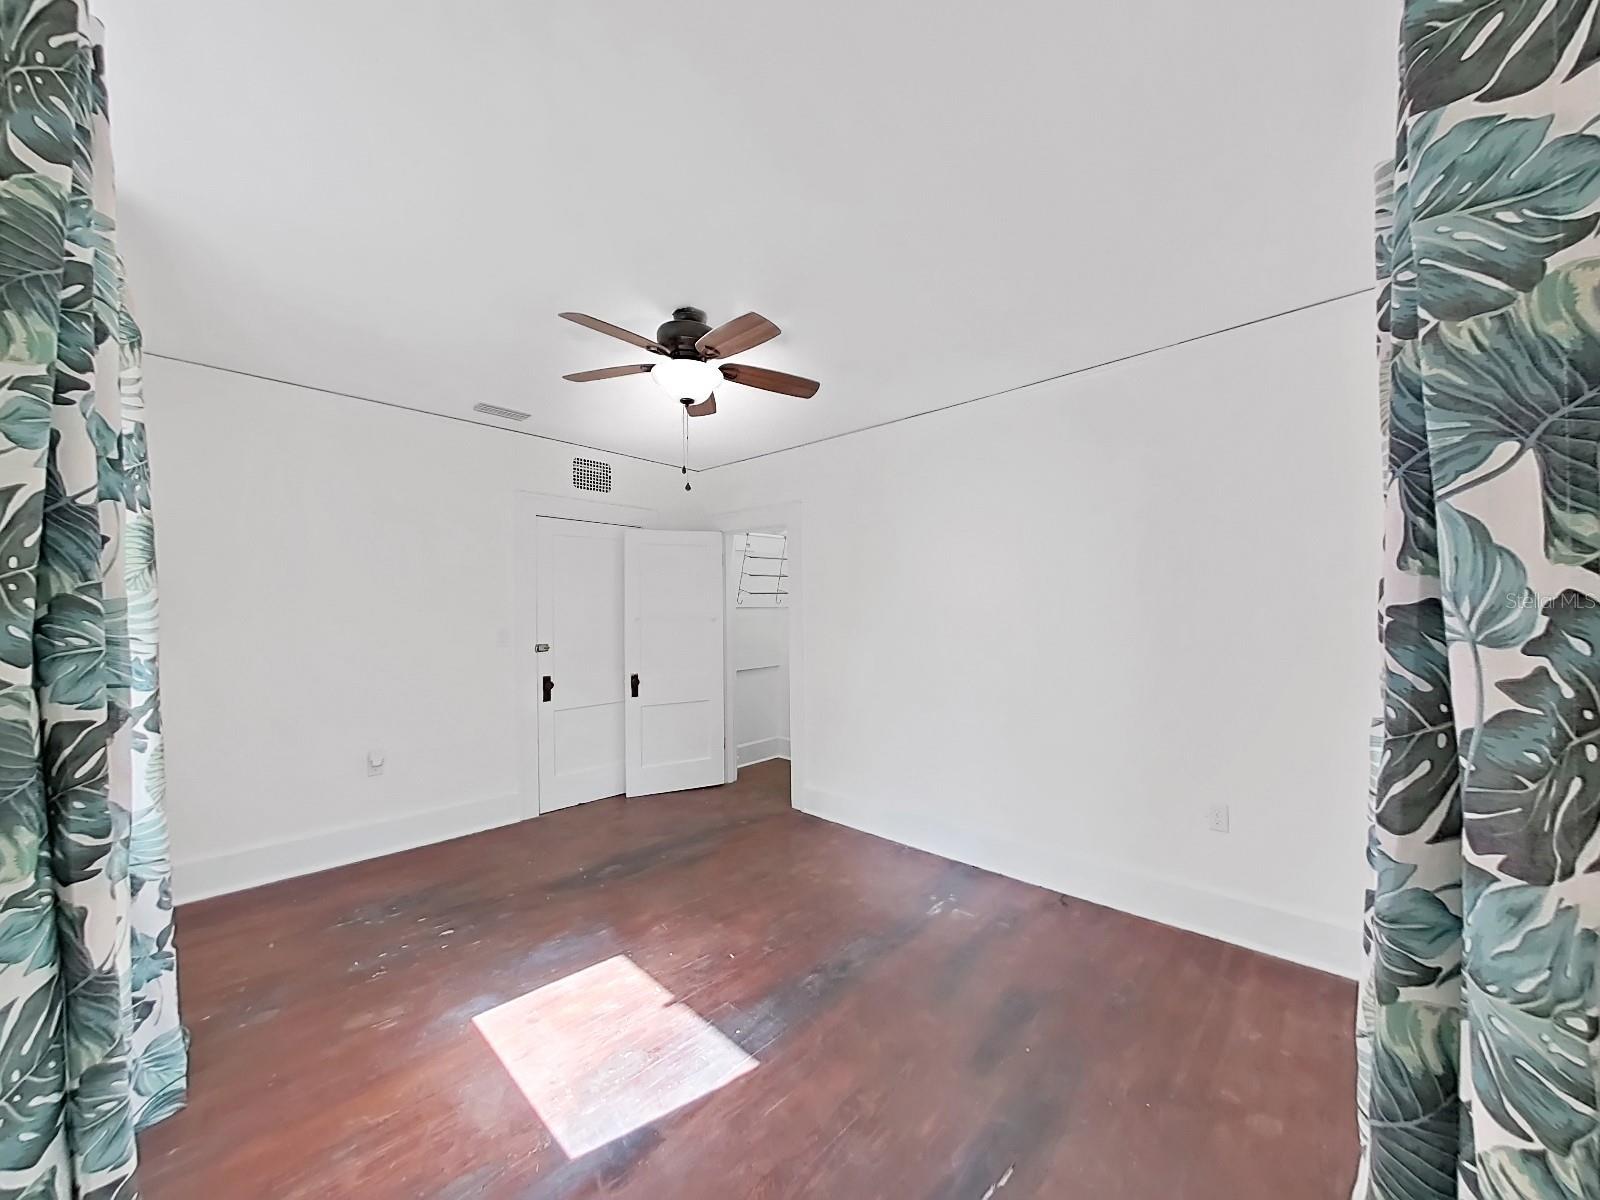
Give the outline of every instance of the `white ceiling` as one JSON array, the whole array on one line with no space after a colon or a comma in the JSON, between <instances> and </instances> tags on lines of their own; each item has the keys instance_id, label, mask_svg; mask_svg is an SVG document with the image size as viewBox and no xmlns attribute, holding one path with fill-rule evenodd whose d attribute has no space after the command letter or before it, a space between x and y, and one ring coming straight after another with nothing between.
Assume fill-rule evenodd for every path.
<instances>
[{"instance_id":1,"label":"white ceiling","mask_svg":"<svg viewBox=\"0 0 1600 1200\"><path fill-rule=\"evenodd\" d=\"M1144 4L847 0L781 5L724 1L310 0L98 0L106 25L125 246L152 352L462 417L479 401L532 411L526 429L590 446L675 464L679 410L645 377L569 385L560 374L650 357L555 318L573 308L650 335L674 305L698 304L714 323L756 308L785 333L741 359L822 380L812 401L725 386L716 416L693 422L693 465L703 468L892 420L1363 288L1371 281L1370 172L1389 142L1395 4L1374 0L1333 7L1304 0L1159 0Z\"/></svg>"}]
</instances>

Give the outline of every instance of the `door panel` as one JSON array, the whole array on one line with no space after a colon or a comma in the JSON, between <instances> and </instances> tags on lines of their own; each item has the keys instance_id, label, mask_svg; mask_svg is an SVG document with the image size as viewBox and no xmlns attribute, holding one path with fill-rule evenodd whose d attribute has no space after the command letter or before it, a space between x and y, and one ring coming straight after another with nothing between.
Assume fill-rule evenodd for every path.
<instances>
[{"instance_id":1,"label":"door panel","mask_svg":"<svg viewBox=\"0 0 1600 1200\"><path fill-rule=\"evenodd\" d=\"M641 762L648 764L661 765L697 761L712 749L707 740L708 703L702 700L682 703L658 703L640 707Z\"/></svg>"},{"instance_id":2,"label":"door panel","mask_svg":"<svg viewBox=\"0 0 1600 1200\"><path fill-rule=\"evenodd\" d=\"M537 640L552 647L537 656L540 671L550 680L550 699L539 703L540 812L546 812L623 792L625 781L625 680L623 646L623 528L616 526L541 517L537 528Z\"/></svg>"},{"instance_id":3,"label":"door panel","mask_svg":"<svg viewBox=\"0 0 1600 1200\"><path fill-rule=\"evenodd\" d=\"M638 696L627 699L626 764L627 795L634 796L715 785L724 782L723 539L721 533L631 530L625 532L626 589L625 620L628 673L639 676Z\"/></svg>"}]
</instances>

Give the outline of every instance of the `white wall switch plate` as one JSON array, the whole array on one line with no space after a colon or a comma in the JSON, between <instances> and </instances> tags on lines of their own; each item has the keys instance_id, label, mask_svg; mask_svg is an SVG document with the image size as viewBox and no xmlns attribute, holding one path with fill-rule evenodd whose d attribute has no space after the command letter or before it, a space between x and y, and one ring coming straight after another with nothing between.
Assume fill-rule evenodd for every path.
<instances>
[{"instance_id":1,"label":"white wall switch plate","mask_svg":"<svg viewBox=\"0 0 1600 1200\"><path fill-rule=\"evenodd\" d=\"M375 776L383 774L385 763L384 751L378 749L367 751L366 760L366 771L369 776Z\"/></svg>"}]
</instances>

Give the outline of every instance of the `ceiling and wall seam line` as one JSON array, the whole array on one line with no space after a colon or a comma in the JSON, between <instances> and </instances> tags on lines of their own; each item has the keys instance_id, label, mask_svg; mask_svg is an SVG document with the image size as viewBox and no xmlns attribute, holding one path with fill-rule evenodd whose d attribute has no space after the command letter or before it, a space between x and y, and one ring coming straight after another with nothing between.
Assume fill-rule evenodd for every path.
<instances>
[{"instance_id":1,"label":"ceiling and wall seam line","mask_svg":"<svg viewBox=\"0 0 1600 1200\"><path fill-rule=\"evenodd\" d=\"M366 403L414 414L467 424L487 430L534 438L577 449L677 470L680 464L672 463L574 441L528 430L490 424L470 418L310 384L144 349L144 356L275 384Z\"/></svg>"},{"instance_id":2,"label":"ceiling and wall seam line","mask_svg":"<svg viewBox=\"0 0 1600 1200\"><path fill-rule=\"evenodd\" d=\"M713 465L701 470L708 472L864 433L1022 391L1186 346L1202 341L1374 292L1377 288L1368 286L1159 345L976 396L773 450Z\"/></svg>"},{"instance_id":3,"label":"ceiling and wall seam line","mask_svg":"<svg viewBox=\"0 0 1600 1200\"><path fill-rule=\"evenodd\" d=\"M788 446L700 468L690 468L690 474L701 474L860 434L1007 395L1178 348L1373 292L1374 287L1364 287L1148 348L976 396ZM214 370L436 418L470 424L485 429L535 438L588 451L676 469L681 465L535 432L489 424L468 418L238 369L146 350L148 357Z\"/></svg>"}]
</instances>

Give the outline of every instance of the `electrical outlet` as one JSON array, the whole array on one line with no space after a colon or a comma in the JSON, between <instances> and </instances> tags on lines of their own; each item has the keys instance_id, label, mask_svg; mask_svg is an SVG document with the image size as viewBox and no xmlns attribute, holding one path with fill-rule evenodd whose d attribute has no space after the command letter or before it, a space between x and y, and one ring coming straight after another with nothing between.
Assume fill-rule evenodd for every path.
<instances>
[{"instance_id":1,"label":"electrical outlet","mask_svg":"<svg viewBox=\"0 0 1600 1200\"><path fill-rule=\"evenodd\" d=\"M1230 830L1230 816L1228 804L1212 804L1207 807L1206 812L1207 828L1213 832L1227 834Z\"/></svg>"},{"instance_id":2,"label":"electrical outlet","mask_svg":"<svg viewBox=\"0 0 1600 1200\"><path fill-rule=\"evenodd\" d=\"M385 760L384 752L380 749L372 749L367 752L366 759L366 773L370 776L378 776L384 774Z\"/></svg>"}]
</instances>

